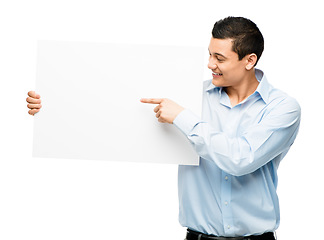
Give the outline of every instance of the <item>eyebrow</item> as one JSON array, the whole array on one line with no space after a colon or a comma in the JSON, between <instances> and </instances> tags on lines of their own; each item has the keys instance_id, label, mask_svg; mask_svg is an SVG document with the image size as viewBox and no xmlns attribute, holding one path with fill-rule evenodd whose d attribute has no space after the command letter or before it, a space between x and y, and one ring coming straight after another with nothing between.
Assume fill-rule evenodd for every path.
<instances>
[{"instance_id":1,"label":"eyebrow","mask_svg":"<svg viewBox=\"0 0 324 240\"><path fill-rule=\"evenodd\" d=\"M219 53L215 52L214 54L213 52L213 55L217 55L222 57L226 59L228 58L223 55ZM211 55L210 49L209 51L209 47L208 49L208 50Z\"/></svg>"}]
</instances>

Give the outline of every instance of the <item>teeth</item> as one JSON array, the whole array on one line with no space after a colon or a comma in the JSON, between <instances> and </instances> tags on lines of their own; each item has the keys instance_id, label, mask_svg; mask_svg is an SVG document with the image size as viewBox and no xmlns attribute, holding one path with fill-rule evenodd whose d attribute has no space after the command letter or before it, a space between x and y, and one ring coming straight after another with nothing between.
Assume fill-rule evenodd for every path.
<instances>
[{"instance_id":1,"label":"teeth","mask_svg":"<svg viewBox=\"0 0 324 240\"><path fill-rule=\"evenodd\" d=\"M219 75L219 76L223 74L217 73L212 73L215 75Z\"/></svg>"}]
</instances>

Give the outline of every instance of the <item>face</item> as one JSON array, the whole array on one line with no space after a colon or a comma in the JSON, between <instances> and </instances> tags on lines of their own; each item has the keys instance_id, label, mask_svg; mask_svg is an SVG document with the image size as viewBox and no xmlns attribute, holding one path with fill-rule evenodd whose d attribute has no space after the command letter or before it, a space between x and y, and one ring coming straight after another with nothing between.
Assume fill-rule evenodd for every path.
<instances>
[{"instance_id":1,"label":"face","mask_svg":"<svg viewBox=\"0 0 324 240\"><path fill-rule=\"evenodd\" d=\"M239 85L242 80L245 76L246 72L246 59L239 60L238 54L232 50L232 39L217 39L212 37L210 43L209 48L209 52L210 56L209 59L208 68L212 70L212 75L213 79L212 82L215 86L222 87L232 87Z\"/></svg>"}]
</instances>

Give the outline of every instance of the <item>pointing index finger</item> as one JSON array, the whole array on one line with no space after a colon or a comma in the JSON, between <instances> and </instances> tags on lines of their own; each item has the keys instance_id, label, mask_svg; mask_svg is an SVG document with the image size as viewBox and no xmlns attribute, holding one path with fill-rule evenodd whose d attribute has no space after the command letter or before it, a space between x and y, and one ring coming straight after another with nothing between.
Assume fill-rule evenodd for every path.
<instances>
[{"instance_id":1,"label":"pointing index finger","mask_svg":"<svg viewBox=\"0 0 324 240\"><path fill-rule=\"evenodd\" d=\"M163 99L159 98L142 98L140 101L143 103L155 104L159 104L161 103Z\"/></svg>"}]
</instances>

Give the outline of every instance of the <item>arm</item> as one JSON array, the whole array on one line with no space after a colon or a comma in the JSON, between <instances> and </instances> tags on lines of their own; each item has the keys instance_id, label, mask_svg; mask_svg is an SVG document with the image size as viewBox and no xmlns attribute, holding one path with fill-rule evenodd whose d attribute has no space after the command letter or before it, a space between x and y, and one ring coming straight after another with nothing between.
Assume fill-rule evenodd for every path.
<instances>
[{"instance_id":1,"label":"arm","mask_svg":"<svg viewBox=\"0 0 324 240\"><path fill-rule=\"evenodd\" d=\"M251 126L240 136L234 137L230 137L224 132L218 132L213 129L209 123L203 122L189 111L186 110L179 114L174 123L188 138L192 143L198 155L205 159L213 162L224 171L237 176L241 176L253 172L284 152L292 145L297 134L300 122L300 108L297 102L291 99L288 101L284 101L279 104L273 109L257 124Z\"/></svg>"}]
</instances>

